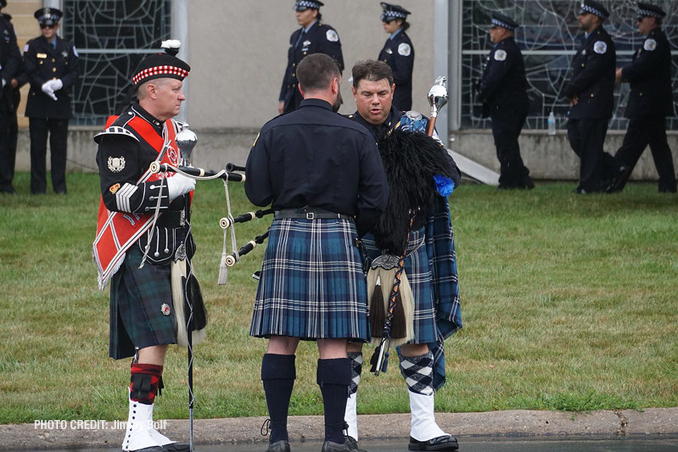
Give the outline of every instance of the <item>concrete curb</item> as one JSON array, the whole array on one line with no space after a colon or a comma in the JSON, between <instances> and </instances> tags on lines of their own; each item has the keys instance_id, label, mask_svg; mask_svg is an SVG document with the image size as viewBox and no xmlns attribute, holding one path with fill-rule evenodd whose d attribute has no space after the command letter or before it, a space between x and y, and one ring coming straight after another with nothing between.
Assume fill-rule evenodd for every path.
<instances>
[{"instance_id":1,"label":"concrete curb","mask_svg":"<svg viewBox=\"0 0 678 452\"><path fill-rule=\"evenodd\" d=\"M644 436L650 437L667 436L678 436L678 408L655 408L642 411L626 410L579 413L548 411L504 411L480 413L436 413L436 420L442 429L460 438L481 436L494 437L595 437ZM18 424L0 425L0 450L24 450L116 447L121 443L124 433L118 422L93 421L61 421L58 425ZM259 432L266 417L250 417L246 418L200 419L194 421L194 436L196 444L222 444L251 443L267 441ZM359 422L361 439L408 439L410 414L393 414L389 415L359 415ZM323 418L319 416L296 416L289 419L290 441L301 441L323 438ZM188 442L188 420L158 421L160 431L175 440Z\"/></svg>"}]
</instances>

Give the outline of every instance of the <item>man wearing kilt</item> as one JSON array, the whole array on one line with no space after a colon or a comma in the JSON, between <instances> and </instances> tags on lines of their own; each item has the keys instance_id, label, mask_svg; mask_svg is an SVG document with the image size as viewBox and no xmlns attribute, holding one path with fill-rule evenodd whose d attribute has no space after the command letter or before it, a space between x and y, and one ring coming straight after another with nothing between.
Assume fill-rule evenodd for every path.
<instances>
[{"instance_id":1,"label":"man wearing kilt","mask_svg":"<svg viewBox=\"0 0 678 452\"><path fill-rule=\"evenodd\" d=\"M383 61L368 60L356 63L352 70L353 82L352 91L358 111L348 117L367 128L378 143L389 182L390 199L387 209L373 229L363 240L370 260L385 254L405 256L404 266L414 299L413 338L398 348L401 373L407 385L411 411L411 427L408 450L456 451L459 447L456 438L440 429L434 419L434 394L445 382L444 340L462 327L455 249L447 197L460 181L461 175L454 161L441 145L435 132L433 138L425 137L429 119L414 111L402 112L391 106L395 87L391 70ZM345 418L348 425L347 440L353 450L359 451L356 408L356 397L363 364L362 343L350 343L348 349L353 368L353 376L348 398ZM408 199L412 193L434 185L425 196L429 201L406 211L399 215L393 212L403 208L397 200ZM429 153L435 162L425 163L426 159L416 162L412 155ZM392 281L380 281L384 292L391 292ZM405 221L405 227L394 235L394 227ZM413 147L413 139L422 145ZM378 336L379 331L372 331L372 336Z\"/></svg>"},{"instance_id":2,"label":"man wearing kilt","mask_svg":"<svg viewBox=\"0 0 678 452\"><path fill-rule=\"evenodd\" d=\"M339 67L331 57L323 54L315 54L305 57L296 69L304 99L298 110L274 119L263 126L252 147L246 165L245 191L250 201L257 206L271 205L275 212L256 296L250 335L269 339L267 351L262 360L261 374L270 418L269 452L286 452L290 450L287 428L288 408L295 378L295 352L300 340L316 340L318 346L317 381L323 397L325 417L325 435L322 452L348 451L343 433L346 396L351 379L351 363L347 356L347 341L366 341L369 336L367 321L367 294L360 253L355 241L371 228L385 207L388 199L388 187L380 157L373 138L364 128L336 113L341 103L340 89L341 77Z\"/></svg>"},{"instance_id":3,"label":"man wearing kilt","mask_svg":"<svg viewBox=\"0 0 678 452\"><path fill-rule=\"evenodd\" d=\"M162 377L165 354L169 344L177 343L177 324L171 279L172 262L192 257L194 246L186 213L190 207L190 194L195 186L195 180L178 174L151 173L149 167L154 161L179 166L179 152L174 137L183 125L171 119L178 114L185 97L182 92L183 79L189 74L190 66L175 56L179 49L179 41L164 41L163 46L167 51L149 56L140 62L132 78L138 100L134 102L118 117L110 117L105 130L94 137L99 146L96 159L99 168L101 195L97 233L93 249L99 275L99 286L102 290L110 281L110 356L116 360L133 356L129 389L129 418L122 447L124 451L160 452L165 451L189 451L189 445L176 443L158 432L152 426L154 398L163 386ZM154 218L157 209L161 213Z\"/></svg>"}]
</instances>

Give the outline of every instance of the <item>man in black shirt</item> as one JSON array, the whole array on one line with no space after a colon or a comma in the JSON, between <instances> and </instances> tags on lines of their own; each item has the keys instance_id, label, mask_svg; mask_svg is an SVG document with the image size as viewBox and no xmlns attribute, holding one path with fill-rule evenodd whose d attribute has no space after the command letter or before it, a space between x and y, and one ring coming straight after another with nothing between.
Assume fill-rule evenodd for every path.
<instances>
[{"instance_id":1,"label":"man in black shirt","mask_svg":"<svg viewBox=\"0 0 678 452\"><path fill-rule=\"evenodd\" d=\"M606 174L606 169L610 166L612 157L603 151L604 141L614 104L614 84L616 56L614 43L602 25L610 14L603 5L593 0L583 0L578 17L580 27L585 33L585 39L572 61L572 77L563 89L564 96L572 103L568 115L567 132L570 146L580 159L579 185L574 192L580 194L586 194L603 191L608 187L610 175Z\"/></svg>"},{"instance_id":2,"label":"man in black shirt","mask_svg":"<svg viewBox=\"0 0 678 452\"><path fill-rule=\"evenodd\" d=\"M514 39L514 30L520 25L508 17L494 12L491 21L490 38L495 44L488 57L482 79L478 88L478 100L483 101L483 117L491 117L493 135L500 167L499 189L533 189L534 184L529 176L529 171L524 164L520 154L520 148L518 140L529 110L526 73L522 54Z\"/></svg>"},{"instance_id":3,"label":"man in black shirt","mask_svg":"<svg viewBox=\"0 0 678 452\"><path fill-rule=\"evenodd\" d=\"M410 402L411 422L409 450L456 451L459 446L456 438L440 429L435 420L434 409L435 393L445 382L444 340L462 327L461 310L454 239L447 197L460 182L461 174L434 132L432 138L425 137L429 120L416 111L401 112L393 106L394 82L391 68L382 61L367 60L356 63L352 70L353 81L352 90L357 109L349 118L367 128L379 146L389 182L390 202L377 224L362 240L369 258L375 262L378 257L386 255L404 255L403 264L413 296L412 337L399 348L400 371L405 381ZM349 389L345 418L348 425L347 440L351 450L358 452L357 395L363 365L362 344L351 342L348 349L353 368L353 378ZM376 316L371 317L373 337L379 336L381 325L376 325ZM393 282L381 280L381 291L391 293ZM433 182L447 179L444 189ZM412 204L413 198L417 198L418 204Z\"/></svg>"},{"instance_id":4,"label":"man in black shirt","mask_svg":"<svg viewBox=\"0 0 678 452\"><path fill-rule=\"evenodd\" d=\"M371 229L388 202L388 187L382 163L374 139L363 127L335 113L340 104L340 71L335 61L324 53L306 56L296 70L304 98L298 110L276 118L264 125L254 143L246 164L247 178L244 189L250 201L257 206L272 205L275 213L257 292L250 332L252 336L269 338L267 353L263 357L261 374L269 411L271 434L268 452L286 452L290 450L287 429L287 414L295 377L295 352L300 339L317 340L319 352L317 378L323 397L325 416L325 439L322 452L347 451L343 432L346 397L351 377L351 367L346 348L348 340L367 341L369 336L367 321L367 289L356 239Z\"/></svg>"},{"instance_id":5,"label":"man in black shirt","mask_svg":"<svg viewBox=\"0 0 678 452\"><path fill-rule=\"evenodd\" d=\"M608 191L615 192L623 189L645 148L649 145L659 177L658 188L659 192L676 193L676 180L673 160L666 136L666 116L674 116L671 72L672 60L670 43L661 27L663 18L667 14L657 6L645 3L638 3L638 16L637 23L639 32L646 37L642 47L634 54L632 63L616 70L616 82L630 82L629 100L625 114L630 120L622 145L614 157L621 166Z\"/></svg>"}]
</instances>

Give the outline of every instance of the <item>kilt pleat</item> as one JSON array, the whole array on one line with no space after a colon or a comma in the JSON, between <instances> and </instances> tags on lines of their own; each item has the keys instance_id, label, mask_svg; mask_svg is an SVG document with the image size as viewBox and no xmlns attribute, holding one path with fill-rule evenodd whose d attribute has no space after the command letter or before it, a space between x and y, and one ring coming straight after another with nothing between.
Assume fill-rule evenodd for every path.
<instances>
[{"instance_id":1,"label":"kilt pleat","mask_svg":"<svg viewBox=\"0 0 678 452\"><path fill-rule=\"evenodd\" d=\"M271 226L255 301L250 332L254 337L287 336L305 339L344 338L363 341L368 339L366 287L359 250L355 245L356 231L353 221L338 219L307 220L303 219L276 219Z\"/></svg>"},{"instance_id":2,"label":"kilt pleat","mask_svg":"<svg viewBox=\"0 0 678 452\"><path fill-rule=\"evenodd\" d=\"M109 352L110 357L117 359L133 356L138 348L176 343L176 319L173 307L169 265L153 265L148 263L139 269L143 253L134 245L128 250L124 263L111 280L110 313L110 329ZM164 309L163 305L167 305L168 309Z\"/></svg>"},{"instance_id":3,"label":"kilt pleat","mask_svg":"<svg viewBox=\"0 0 678 452\"><path fill-rule=\"evenodd\" d=\"M425 240L425 228L410 232L404 269L413 292L415 304L413 320L414 324L414 339L410 343L424 344L437 342L438 333L435 316L434 295L432 285L432 275ZM370 260L382 255L382 250L378 249L373 235L368 234L362 238ZM387 284L382 288L389 291L391 287L386 288Z\"/></svg>"}]
</instances>

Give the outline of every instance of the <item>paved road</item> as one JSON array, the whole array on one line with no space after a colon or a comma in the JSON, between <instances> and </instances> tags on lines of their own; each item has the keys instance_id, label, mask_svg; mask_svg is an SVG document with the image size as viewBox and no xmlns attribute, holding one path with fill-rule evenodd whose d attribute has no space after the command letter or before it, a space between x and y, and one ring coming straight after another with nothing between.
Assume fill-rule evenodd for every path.
<instances>
[{"instance_id":1,"label":"paved road","mask_svg":"<svg viewBox=\"0 0 678 452\"><path fill-rule=\"evenodd\" d=\"M443 429L459 438L461 452L678 452L678 408L611 411L598 411L590 413L577 413L546 411L503 411L483 413L436 413L437 422ZM124 427L118 422L84 420L46 424L0 425L0 450L25 451L46 450L76 452L99 452L118 451L124 435ZM200 419L194 421L194 436L196 443L196 452L264 452L267 440L260 435L260 429L265 417ZM360 415L361 447L371 452L406 451L410 414L392 414L388 415ZM296 416L290 418L288 428L294 452L320 451L323 431L323 416ZM169 437L184 442L188 440L189 424L187 420L166 420L160 421L159 429Z\"/></svg>"},{"instance_id":2,"label":"paved road","mask_svg":"<svg viewBox=\"0 0 678 452\"><path fill-rule=\"evenodd\" d=\"M604 439L600 438L574 439L525 439L503 438L461 438L459 452L610 452L678 452L678 437L673 438L658 438L652 439L642 438ZM195 445L194 452L265 452L265 444L230 445ZM363 440L360 446L370 452L401 452L407 450L405 441ZM321 448L321 443L317 441L307 441L303 443L291 443L293 452L318 452ZM56 450L51 452L117 452L121 449L117 448L103 449L70 449Z\"/></svg>"}]
</instances>

